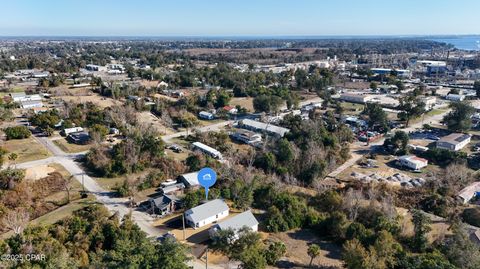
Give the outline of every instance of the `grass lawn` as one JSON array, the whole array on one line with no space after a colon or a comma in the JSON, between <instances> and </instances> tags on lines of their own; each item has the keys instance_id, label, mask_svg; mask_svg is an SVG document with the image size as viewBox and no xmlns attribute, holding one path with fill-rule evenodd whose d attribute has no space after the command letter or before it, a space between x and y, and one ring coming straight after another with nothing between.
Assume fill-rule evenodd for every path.
<instances>
[{"instance_id":1,"label":"grass lawn","mask_svg":"<svg viewBox=\"0 0 480 269\"><path fill-rule=\"evenodd\" d=\"M363 104L359 104L346 102L342 102L340 103L346 114L359 114L364 110L364 106Z\"/></svg>"},{"instance_id":2,"label":"grass lawn","mask_svg":"<svg viewBox=\"0 0 480 269\"><path fill-rule=\"evenodd\" d=\"M94 178L99 185L103 188L107 190L112 190L117 186L121 185L124 181L126 178L126 176L121 176L117 177L109 178L104 177L98 178Z\"/></svg>"},{"instance_id":3,"label":"grass lawn","mask_svg":"<svg viewBox=\"0 0 480 269\"><path fill-rule=\"evenodd\" d=\"M79 145L68 142L66 139L62 138L63 139L57 139L52 142L59 147L59 148L68 153L77 153L87 151L93 146L89 144L85 145Z\"/></svg>"},{"instance_id":4,"label":"grass lawn","mask_svg":"<svg viewBox=\"0 0 480 269\"><path fill-rule=\"evenodd\" d=\"M31 137L30 138L17 140L9 140L4 142L4 148L10 153L15 153L19 156L16 161L18 163L26 162L46 158L51 156L51 153L40 144Z\"/></svg>"}]
</instances>

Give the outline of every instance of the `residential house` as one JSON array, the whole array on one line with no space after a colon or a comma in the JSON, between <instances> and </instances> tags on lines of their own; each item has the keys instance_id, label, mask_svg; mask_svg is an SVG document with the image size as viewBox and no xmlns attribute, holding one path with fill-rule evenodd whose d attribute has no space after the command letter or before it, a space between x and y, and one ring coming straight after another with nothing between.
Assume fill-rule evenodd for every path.
<instances>
[{"instance_id":1,"label":"residential house","mask_svg":"<svg viewBox=\"0 0 480 269\"><path fill-rule=\"evenodd\" d=\"M210 237L212 237L217 231L231 229L236 233L244 227L248 228L252 231L258 231L258 222L250 210L248 210L233 217L212 226L209 231Z\"/></svg>"},{"instance_id":2,"label":"residential house","mask_svg":"<svg viewBox=\"0 0 480 269\"><path fill-rule=\"evenodd\" d=\"M480 193L480 182L474 182L469 185L461 190L458 194L457 196L463 203L467 203L475 197Z\"/></svg>"},{"instance_id":3,"label":"residential house","mask_svg":"<svg viewBox=\"0 0 480 269\"><path fill-rule=\"evenodd\" d=\"M244 119L240 121L239 121L237 125L238 127L256 132L265 132L268 134L278 137L282 137L291 130L278 126L271 124L261 122L249 119Z\"/></svg>"},{"instance_id":4,"label":"residential house","mask_svg":"<svg viewBox=\"0 0 480 269\"><path fill-rule=\"evenodd\" d=\"M72 133L81 132L82 132L85 130L81 127L73 127L71 128L66 128L61 131L61 134L65 136L67 136Z\"/></svg>"},{"instance_id":5,"label":"residential house","mask_svg":"<svg viewBox=\"0 0 480 269\"><path fill-rule=\"evenodd\" d=\"M219 160L223 159L223 157L221 153L217 150L209 146L199 142L193 142L192 145L194 150L199 150L205 154L206 154L216 159L220 159Z\"/></svg>"},{"instance_id":6,"label":"residential house","mask_svg":"<svg viewBox=\"0 0 480 269\"><path fill-rule=\"evenodd\" d=\"M193 172L181 175L180 177L179 175L179 179L178 181L184 184L186 188L195 188L199 186L200 185L198 181L198 170L197 172Z\"/></svg>"},{"instance_id":7,"label":"residential house","mask_svg":"<svg viewBox=\"0 0 480 269\"><path fill-rule=\"evenodd\" d=\"M186 223L195 229L200 228L204 226L220 220L228 216L229 214L229 208L227 204L223 200L219 199L215 199L207 202L203 204L188 210L185 213L185 217Z\"/></svg>"},{"instance_id":8,"label":"residential house","mask_svg":"<svg viewBox=\"0 0 480 269\"><path fill-rule=\"evenodd\" d=\"M262 135L251 131L239 129L229 135L234 140L242 142L250 145L258 143L262 141Z\"/></svg>"},{"instance_id":9,"label":"residential house","mask_svg":"<svg viewBox=\"0 0 480 269\"><path fill-rule=\"evenodd\" d=\"M427 166L428 164L428 160L412 155L407 155L400 157L398 160L399 165L416 171L421 169Z\"/></svg>"},{"instance_id":10,"label":"residential house","mask_svg":"<svg viewBox=\"0 0 480 269\"><path fill-rule=\"evenodd\" d=\"M181 207L181 200L174 195L170 195L164 194L160 196L155 198L150 198L149 200L150 204L150 208L148 210L149 213L153 215L164 216L171 213L175 212L177 209Z\"/></svg>"},{"instance_id":11,"label":"residential house","mask_svg":"<svg viewBox=\"0 0 480 269\"><path fill-rule=\"evenodd\" d=\"M89 143L91 138L88 132L74 132L76 133L71 133L67 136L67 140L73 143L81 145L87 144Z\"/></svg>"},{"instance_id":12,"label":"residential house","mask_svg":"<svg viewBox=\"0 0 480 269\"><path fill-rule=\"evenodd\" d=\"M440 149L452 150L453 151L458 151L465 147L471 140L471 135L467 134L459 133L453 133L451 134L446 136L441 138L441 139L436 142L436 147Z\"/></svg>"},{"instance_id":13,"label":"residential house","mask_svg":"<svg viewBox=\"0 0 480 269\"><path fill-rule=\"evenodd\" d=\"M209 120L213 120L215 118L213 114L209 112L204 111L200 111L202 112L199 112L198 116L202 119Z\"/></svg>"}]
</instances>

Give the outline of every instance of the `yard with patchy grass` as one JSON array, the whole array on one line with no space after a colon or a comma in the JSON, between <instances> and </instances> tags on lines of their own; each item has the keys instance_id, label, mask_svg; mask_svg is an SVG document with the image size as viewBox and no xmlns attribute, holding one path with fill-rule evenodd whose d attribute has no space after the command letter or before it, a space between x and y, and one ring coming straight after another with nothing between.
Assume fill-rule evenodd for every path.
<instances>
[{"instance_id":1,"label":"yard with patchy grass","mask_svg":"<svg viewBox=\"0 0 480 269\"><path fill-rule=\"evenodd\" d=\"M254 111L253 104L253 97L235 97L231 99L232 100L228 103L232 106L236 106L238 105L245 108L249 111L252 112Z\"/></svg>"},{"instance_id":2,"label":"yard with patchy grass","mask_svg":"<svg viewBox=\"0 0 480 269\"><path fill-rule=\"evenodd\" d=\"M46 158L51 156L51 154L48 150L44 148L44 146L37 142L34 138L30 137L30 138L15 140L9 140L5 141L3 147L10 153L17 153L18 157L15 162L19 163L42 159ZM7 160L6 163L12 163Z\"/></svg>"},{"instance_id":3,"label":"yard with patchy grass","mask_svg":"<svg viewBox=\"0 0 480 269\"><path fill-rule=\"evenodd\" d=\"M88 151L92 146L92 144L80 145L76 145L78 144L71 143L64 138L59 138L61 139L56 139L52 142L65 152L70 153L76 153Z\"/></svg>"}]
</instances>

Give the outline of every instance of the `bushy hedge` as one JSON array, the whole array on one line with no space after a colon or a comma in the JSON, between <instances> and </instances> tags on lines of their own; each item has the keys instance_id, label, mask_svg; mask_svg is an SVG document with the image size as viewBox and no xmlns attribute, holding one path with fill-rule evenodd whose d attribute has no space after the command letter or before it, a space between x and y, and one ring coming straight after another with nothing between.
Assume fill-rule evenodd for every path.
<instances>
[{"instance_id":1,"label":"bushy hedge","mask_svg":"<svg viewBox=\"0 0 480 269\"><path fill-rule=\"evenodd\" d=\"M16 126L12 127L6 127L4 131L6 135L8 140L15 139L22 139L27 138L31 136L31 132L29 130L26 126Z\"/></svg>"}]
</instances>

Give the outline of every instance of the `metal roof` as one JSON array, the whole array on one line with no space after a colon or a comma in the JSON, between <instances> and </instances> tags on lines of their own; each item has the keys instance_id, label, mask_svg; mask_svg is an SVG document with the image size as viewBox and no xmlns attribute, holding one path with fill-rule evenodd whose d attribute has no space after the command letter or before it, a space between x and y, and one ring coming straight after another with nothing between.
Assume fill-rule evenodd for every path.
<instances>
[{"instance_id":1,"label":"metal roof","mask_svg":"<svg viewBox=\"0 0 480 269\"><path fill-rule=\"evenodd\" d=\"M472 135L460 133L453 133L451 134L446 136L437 141L438 142L444 142L449 143L455 145L460 143L472 137L470 136Z\"/></svg>"},{"instance_id":2,"label":"metal roof","mask_svg":"<svg viewBox=\"0 0 480 269\"><path fill-rule=\"evenodd\" d=\"M283 137L284 135L290 131L289 129L270 124L268 124L261 122L253 120L248 119L244 119L239 122L240 126L243 126L253 128L253 129L265 131L270 133L274 133L279 135Z\"/></svg>"},{"instance_id":3,"label":"metal roof","mask_svg":"<svg viewBox=\"0 0 480 269\"><path fill-rule=\"evenodd\" d=\"M208 218L229 210L228 206L223 200L219 199L215 199L198 206L190 209L185 212L186 216L189 216L192 220L192 221L196 223L202 220L204 220Z\"/></svg>"},{"instance_id":4,"label":"metal roof","mask_svg":"<svg viewBox=\"0 0 480 269\"><path fill-rule=\"evenodd\" d=\"M217 224L218 228L223 229L221 230L229 229L238 230L245 226L246 226L250 228L256 225L258 225L258 222L250 210L244 212Z\"/></svg>"},{"instance_id":5,"label":"metal roof","mask_svg":"<svg viewBox=\"0 0 480 269\"><path fill-rule=\"evenodd\" d=\"M180 176L181 178L185 179L185 180L189 186L186 187L198 186L199 185L198 178L198 172L199 171L195 172L184 174Z\"/></svg>"}]
</instances>

